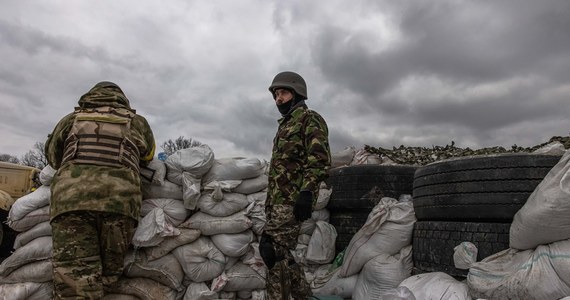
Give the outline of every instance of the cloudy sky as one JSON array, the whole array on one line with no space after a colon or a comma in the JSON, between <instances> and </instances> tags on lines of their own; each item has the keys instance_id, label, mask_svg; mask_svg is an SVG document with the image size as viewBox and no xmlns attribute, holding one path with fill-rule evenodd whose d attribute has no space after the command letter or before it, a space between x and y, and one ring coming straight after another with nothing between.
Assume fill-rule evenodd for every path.
<instances>
[{"instance_id":1,"label":"cloudy sky","mask_svg":"<svg viewBox=\"0 0 570 300\"><path fill-rule=\"evenodd\" d=\"M329 127L331 148L335 152L349 146L360 148L367 144L375 147L447 145L453 140L458 147L535 146L557 135L568 136L570 126L570 0L525 0L355 1L333 0L313 1L227 0L111 1L19 0L3 2L0 12L0 152L21 157L38 141L43 142L61 117L72 111L80 96L99 81L110 80L121 86L137 112L146 117L154 132L157 144L182 136L208 144L217 157L250 157L269 158L272 139L280 116L267 89L274 75L283 70L297 71L308 83L309 105L326 119Z\"/></svg>"}]
</instances>

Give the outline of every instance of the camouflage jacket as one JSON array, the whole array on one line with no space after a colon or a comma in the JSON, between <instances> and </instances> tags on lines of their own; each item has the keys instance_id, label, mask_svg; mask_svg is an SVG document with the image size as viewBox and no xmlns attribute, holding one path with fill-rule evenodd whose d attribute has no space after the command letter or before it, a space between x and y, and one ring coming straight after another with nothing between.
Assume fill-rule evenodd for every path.
<instances>
[{"instance_id":1,"label":"camouflage jacket","mask_svg":"<svg viewBox=\"0 0 570 300\"><path fill-rule=\"evenodd\" d=\"M318 193L319 183L327 178L328 171L331 161L331 157L328 139L328 128L324 119L317 113L309 109L304 104L297 107L288 115L278 120L279 126L273 144L272 156L269 171L269 179L267 205L281 204L294 205L299 196L300 191L312 191L315 203Z\"/></svg>"},{"instance_id":2,"label":"camouflage jacket","mask_svg":"<svg viewBox=\"0 0 570 300\"><path fill-rule=\"evenodd\" d=\"M140 174L128 167L115 167L67 162L62 165L62 161L66 140L74 122L75 114L71 113L60 120L46 142L45 151L50 166L57 170L51 185L51 193L50 214L52 219L65 212L83 210L117 213L131 217L135 220L139 220L142 197ZM140 161L143 165L154 157L155 144L152 130L144 117L136 114L131 121L131 136L140 153ZM131 109L128 100L122 92L95 87L81 97L78 103L81 108L89 108L107 106Z\"/></svg>"}]
</instances>

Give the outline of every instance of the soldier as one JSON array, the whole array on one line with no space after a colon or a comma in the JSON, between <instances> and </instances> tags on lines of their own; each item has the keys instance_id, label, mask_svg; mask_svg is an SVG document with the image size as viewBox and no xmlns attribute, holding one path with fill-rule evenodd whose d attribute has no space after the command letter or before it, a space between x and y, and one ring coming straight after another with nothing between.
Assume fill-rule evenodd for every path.
<instances>
[{"instance_id":1,"label":"soldier","mask_svg":"<svg viewBox=\"0 0 570 300\"><path fill-rule=\"evenodd\" d=\"M116 283L123 270L124 255L130 245L136 224L139 217L142 197L139 166L153 159L155 147L153 133L145 118L136 114L120 87L111 82L100 82L79 99L79 107L59 121L46 143L45 151L49 163L57 172L51 185L50 219L53 238L54 299L101 299L107 289Z\"/></svg>"},{"instance_id":2,"label":"soldier","mask_svg":"<svg viewBox=\"0 0 570 300\"><path fill-rule=\"evenodd\" d=\"M310 287L305 278L302 266L296 263L290 251L295 249L301 223L311 217L312 209L318 194L319 183L325 180L330 163L330 152L328 138L328 128L324 119L317 113L309 109L305 103L307 99L307 90L305 81L299 74L292 72L281 72L275 76L269 89L282 116L278 121L278 129L274 140L269 172L269 181L266 208L267 221L259 245L260 254L268 268L267 285L268 299L306 299L312 295Z\"/></svg>"}]
</instances>

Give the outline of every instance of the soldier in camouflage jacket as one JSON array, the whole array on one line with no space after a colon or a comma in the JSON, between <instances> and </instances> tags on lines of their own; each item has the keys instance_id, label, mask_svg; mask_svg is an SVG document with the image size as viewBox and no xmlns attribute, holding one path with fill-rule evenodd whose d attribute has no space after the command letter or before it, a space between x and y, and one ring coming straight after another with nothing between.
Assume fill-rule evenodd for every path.
<instances>
[{"instance_id":1,"label":"soldier in camouflage jacket","mask_svg":"<svg viewBox=\"0 0 570 300\"><path fill-rule=\"evenodd\" d=\"M122 272L124 255L130 245L139 216L142 199L139 166L153 159L155 147L153 133L145 118L135 113L123 92L115 83L101 82L80 98L78 108L59 121L46 143L45 151L49 163L57 172L51 185L51 197L50 210L53 239L54 299L101 299L104 295L103 287L110 288L118 279Z\"/></svg>"},{"instance_id":2,"label":"soldier in camouflage jacket","mask_svg":"<svg viewBox=\"0 0 570 300\"><path fill-rule=\"evenodd\" d=\"M276 75L269 89L282 116L273 143L273 148L269 171L269 181L266 205L267 222L262 235L259 248L262 257L269 270L267 277L267 286L268 299L306 299L312 295L310 287L305 278L302 266L296 263L290 252L296 248L301 223L310 218L318 193L319 183L325 180L330 166L330 150L328 140L328 129L325 120L317 113L309 109L305 103L307 96L306 84L301 76L293 72L283 72Z\"/></svg>"}]
</instances>

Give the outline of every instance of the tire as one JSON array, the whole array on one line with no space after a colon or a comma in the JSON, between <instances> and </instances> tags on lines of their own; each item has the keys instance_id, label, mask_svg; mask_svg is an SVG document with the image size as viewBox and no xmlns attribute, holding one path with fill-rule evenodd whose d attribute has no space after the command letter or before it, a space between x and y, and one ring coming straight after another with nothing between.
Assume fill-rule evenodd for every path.
<instances>
[{"instance_id":1,"label":"tire","mask_svg":"<svg viewBox=\"0 0 570 300\"><path fill-rule=\"evenodd\" d=\"M462 242L471 242L476 245L478 250L477 261L508 248L509 248L509 233L510 223L486 223L464 222L420 221L414 225L413 240L413 251L414 273L443 272L456 277L465 277L469 271L455 268L453 259L454 247L458 245Z\"/></svg>"},{"instance_id":2,"label":"tire","mask_svg":"<svg viewBox=\"0 0 570 300\"><path fill-rule=\"evenodd\" d=\"M336 253L339 253L345 249L349 244L352 238L365 223L369 214L369 211L359 210L347 210L343 211L331 211L330 214L329 223L335 227L337 234L337 238L335 243L335 247Z\"/></svg>"},{"instance_id":3,"label":"tire","mask_svg":"<svg viewBox=\"0 0 570 300\"><path fill-rule=\"evenodd\" d=\"M517 211L521 208L537 186L556 163L560 160L560 156L531 154L504 154L489 156L478 156L437 162L418 168L415 174L413 184L413 197L415 213L418 220L425 220L495 222L511 222Z\"/></svg>"},{"instance_id":4,"label":"tire","mask_svg":"<svg viewBox=\"0 0 570 300\"><path fill-rule=\"evenodd\" d=\"M330 210L337 210L352 209L370 211L381 197L390 197L398 199L401 194L412 194L414 175L417 167L413 166L387 165L356 165L331 169L327 183L328 187L332 187L332 193L327 208Z\"/></svg>"}]
</instances>

